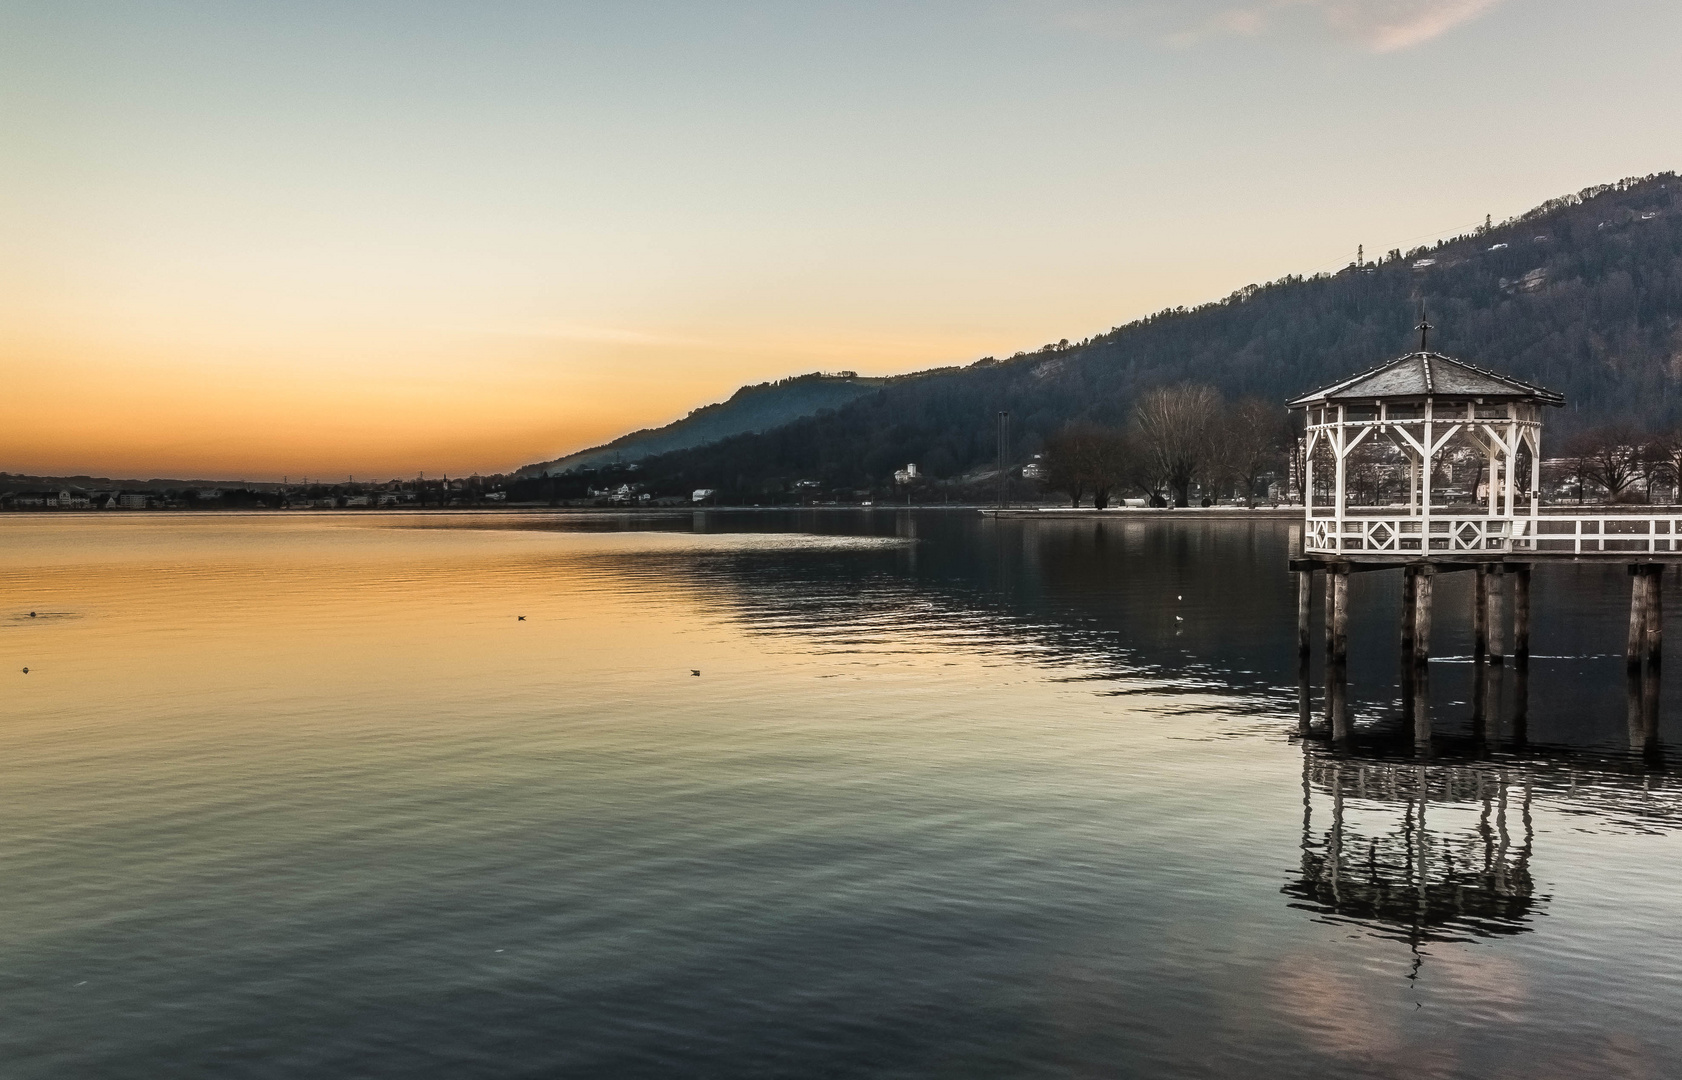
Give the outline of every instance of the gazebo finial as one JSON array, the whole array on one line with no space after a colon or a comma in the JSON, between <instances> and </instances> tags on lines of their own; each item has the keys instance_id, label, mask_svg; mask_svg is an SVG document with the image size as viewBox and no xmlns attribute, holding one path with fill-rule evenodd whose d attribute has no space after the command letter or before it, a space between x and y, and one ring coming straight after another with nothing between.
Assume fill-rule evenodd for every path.
<instances>
[{"instance_id":1,"label":"gazebo finial","mask_svg":"<svg viewBox=\"0 0 1682 1080\"><path fill-rule=\"evenodd\" d=\"M1428 332L1435 327L1427 321L1425 304L1421 303L1420 323L1414 328L1420 331L1420 351L1423 352L1427 351Z\"/></svg>"}]
</instances>

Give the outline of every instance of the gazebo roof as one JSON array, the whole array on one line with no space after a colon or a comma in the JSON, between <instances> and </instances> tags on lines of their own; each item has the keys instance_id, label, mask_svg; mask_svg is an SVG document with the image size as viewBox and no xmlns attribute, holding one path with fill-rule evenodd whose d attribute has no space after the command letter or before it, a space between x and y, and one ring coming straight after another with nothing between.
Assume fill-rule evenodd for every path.
<instances>
[{"instance_id":1,"label":"gazebo roof","mask_svg":"<svg viewBox=\"0 0 1682 1080\"><path fill-rule=\"evenodd\" d=\"M1439 353L1420 351L1403 355L1380 366L1309 393L1289 402L1290 408L1302 408L1321 402L1443 396L1495 399L1524 399L1547 405L1562 406L1565 398L1556 392L1491 371Z\"/></svg>"}]
</instances>

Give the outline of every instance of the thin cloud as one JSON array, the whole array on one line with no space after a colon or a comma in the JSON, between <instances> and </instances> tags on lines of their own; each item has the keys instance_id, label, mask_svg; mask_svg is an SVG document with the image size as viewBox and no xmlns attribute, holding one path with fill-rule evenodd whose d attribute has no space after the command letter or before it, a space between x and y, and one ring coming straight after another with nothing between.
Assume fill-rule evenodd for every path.
<instances>
[{"instance_id":1,"label":"thin cloud","mask_svg":"<svg viewBox=\"0 0 1682 1080\"><path fill-rule=\"evenodd\" d=\"M1328 22L1335 28L1351 35L1376 52L1391 52L1423 43L1477 18L1497 5L1503 0L1369 0L1365 2L1343 1L1324 5Z\"/></svg>"},{"instance_id":2,"label":"thin cloud","mask_svg":"<svg viewBox=\"0 0 1682 1080\"><path fill-rule=\"evenodd\" d=\"M1149 0L1113 0L1109 2L1078 2L1055 4L1048 9L1054 22L1071 29L1122 37L1151 37L1175 47L1190 47L1208 40L1231 37L1257 37L1300 30L1305 21L1374 53L1389 53L1425 43L1492 10L1505 0L1255 0L1249 3L1192 3L1166 4Z\"/></svg>"}]
</instances>

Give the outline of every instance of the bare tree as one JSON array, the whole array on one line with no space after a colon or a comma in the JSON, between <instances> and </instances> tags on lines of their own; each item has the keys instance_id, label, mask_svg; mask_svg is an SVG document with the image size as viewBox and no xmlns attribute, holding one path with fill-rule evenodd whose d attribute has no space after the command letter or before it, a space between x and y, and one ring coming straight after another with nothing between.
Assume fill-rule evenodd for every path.
<instances>
[{"instance_id":1,"label":"bare tree","mask_svg":"<svg viewBox=\"0 0 1682 1080\"><path fill-rule=\"evenodd\" d=\"M1587 477L1607 490L1608 500L1617 500L1641 475L1644 439L1627 425L1611 425L1586 433L1583 437L1585 445L1579 450Z\"/></svg>"},{"instance_id":2,"label":"bare tree","mask_svg":"<svg viewBox=\"0 0 1682 1080\"><path fill-rule=\"evenodd\" d=\"M1305 433L1305 416L1300 413L1292 413L1287 416L1282 427L1281 438L1289 449L1288 468L1290 481L1289 490L1295 492L1299 501L1307 502L1306 482L1306 467L1307 461Z\"/></svg>"},{"instance_id":3,"label":"bare tree","mask_svg":"<svg viewBox=\"0 0 1682 1080\"><path fill-rule=\"evenodd\" d=\"M1578 433L1567 439L1563 446L1564 474L1574 480L1577 490L1578 504L1582 505L1586 500L1586 493L1591 474L1591 465L1596 440L1594 433L1585 431Z\"/></svg>"},{"instance_id":4,"label":"bare tree","mask_svg":"<svg viewBox=\"0 0 1682 1080\"><path fill-rule=\"evenodd\" d=\"M1070 496L1072 506L1077 507L1091 486L1087 425L1070 424L1046 439L1043 451L1042 465L1044 472L1042 482L1049 490L1062 492Z\"/></svg>"},{"instance_id":5,"label":"bare tree","mask_svg":"<svg viewBox=\"0 0 1682 1080\"><path fill-rule=\"evenodd\" d=\"M1218 428L1217 442L1221 453L1221 473L1242 490L1246 506L1254 507L1254 494L1258 476L1280 460L1286 429L1283 412L1277 405L1257 397L1246 397L1226 411Z\"/></svg>"},{"instance_id":6,"label":"bare tree","mask_svg":"<svg viewBox=\"0 0 1682 1080\"><path fill-rule=\"evenodd\" d=\"M1222 408L1219 392L1207 385L1183 383L1173 386L1156 388L1144 394L1136 406L1134 422L1142 455L1148 459L1150 472L1159 478L1172 493L1175 506L1189 506L1191 486L1204 474L1212 458L1211 428Z\"/></svg>"},{"instance_id":7,"label":"bare tree","mask_svg":"<svg viewBox=\"0 0 1682 1080\"><path fill-rule=\"evenodd\" d=\"M1068 425L1047 440L1044 451L1045 487L1071 495L1072 505L1078 506L1082 497L1090 492L1095 509L1107 507L1112 491L1130 484L1134 456L1130 440L1121 432L1097 425L1076 422Z\"/></svg>"},{"instance_id":8,"label":"bare tree","mask_svg":"<svg viewBox=\"0 0 1682 1080\"><path fill-rule=\"evenodd\" d=\"M1128 434L1111 428L1100 428L1094 441L1092 463L1094 506L1098 509L1104 509L1110 501L1112 492L1130 486L1135 472L1136 449L1134 441Z\"/></svg>"},{"instance_id":9,"label":"bare tree","mask_svg":"<svg viewBox=\"0 0 1682 1080\"><path fill-rule=\"evenodd\" d=\"M1652 497L1652 486L1656 482L1668 488L1674 503L1682 493L1682 432L1672 431L1655 435L1647 444L1645 458L1647 474L1649 501Z\"/></svg>"}]
</instances>

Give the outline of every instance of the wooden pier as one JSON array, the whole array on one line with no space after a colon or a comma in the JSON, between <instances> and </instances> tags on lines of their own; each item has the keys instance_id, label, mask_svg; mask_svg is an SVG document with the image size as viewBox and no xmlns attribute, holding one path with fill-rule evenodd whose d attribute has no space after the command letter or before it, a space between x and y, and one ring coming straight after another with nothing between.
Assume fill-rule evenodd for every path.
<instances>
[{"instance_id":1,"label":"wooden pier","mask_svg":"<svg viewBox=\"0 0 1682 1080\"><path fill-rule=\"evenodd\" d=\"M1429 746L1428 681L1433 619L1433 579L1440 574L1466 570L1476 575L1470 614L1475 669L1474 721L1483 716L1488 672L1504 667L1510 653L1523 700L1528 689L1532 568L1539 562L1622 562L1630 565L1631 599L1626 651L1632 735L1656 745L1656 716L1662 648L1662 584L1665 564L1682 561L1682 509L1671 513L1555 513L1540 506L1542 410L1565 403L1556 393L1426 349L1429 325L1422 321L1420 349L1288 403L1304 415L1304 524L1302 549L1289 565L1297 575L1298 649L1304 691L1312 647L1310 622L1316 574L1323 580L1327 717L1333 739L1346 739L1351 731L1346 702L1349 574L1400 569L1404 578L1399 644L1404 702L1414 719L1416 743ZM1402 490L1382 491L1384 477L1407 478ZM1356 471L1364 477L1367 490L1357 497Z\"/></svg>"}]
</instances>

